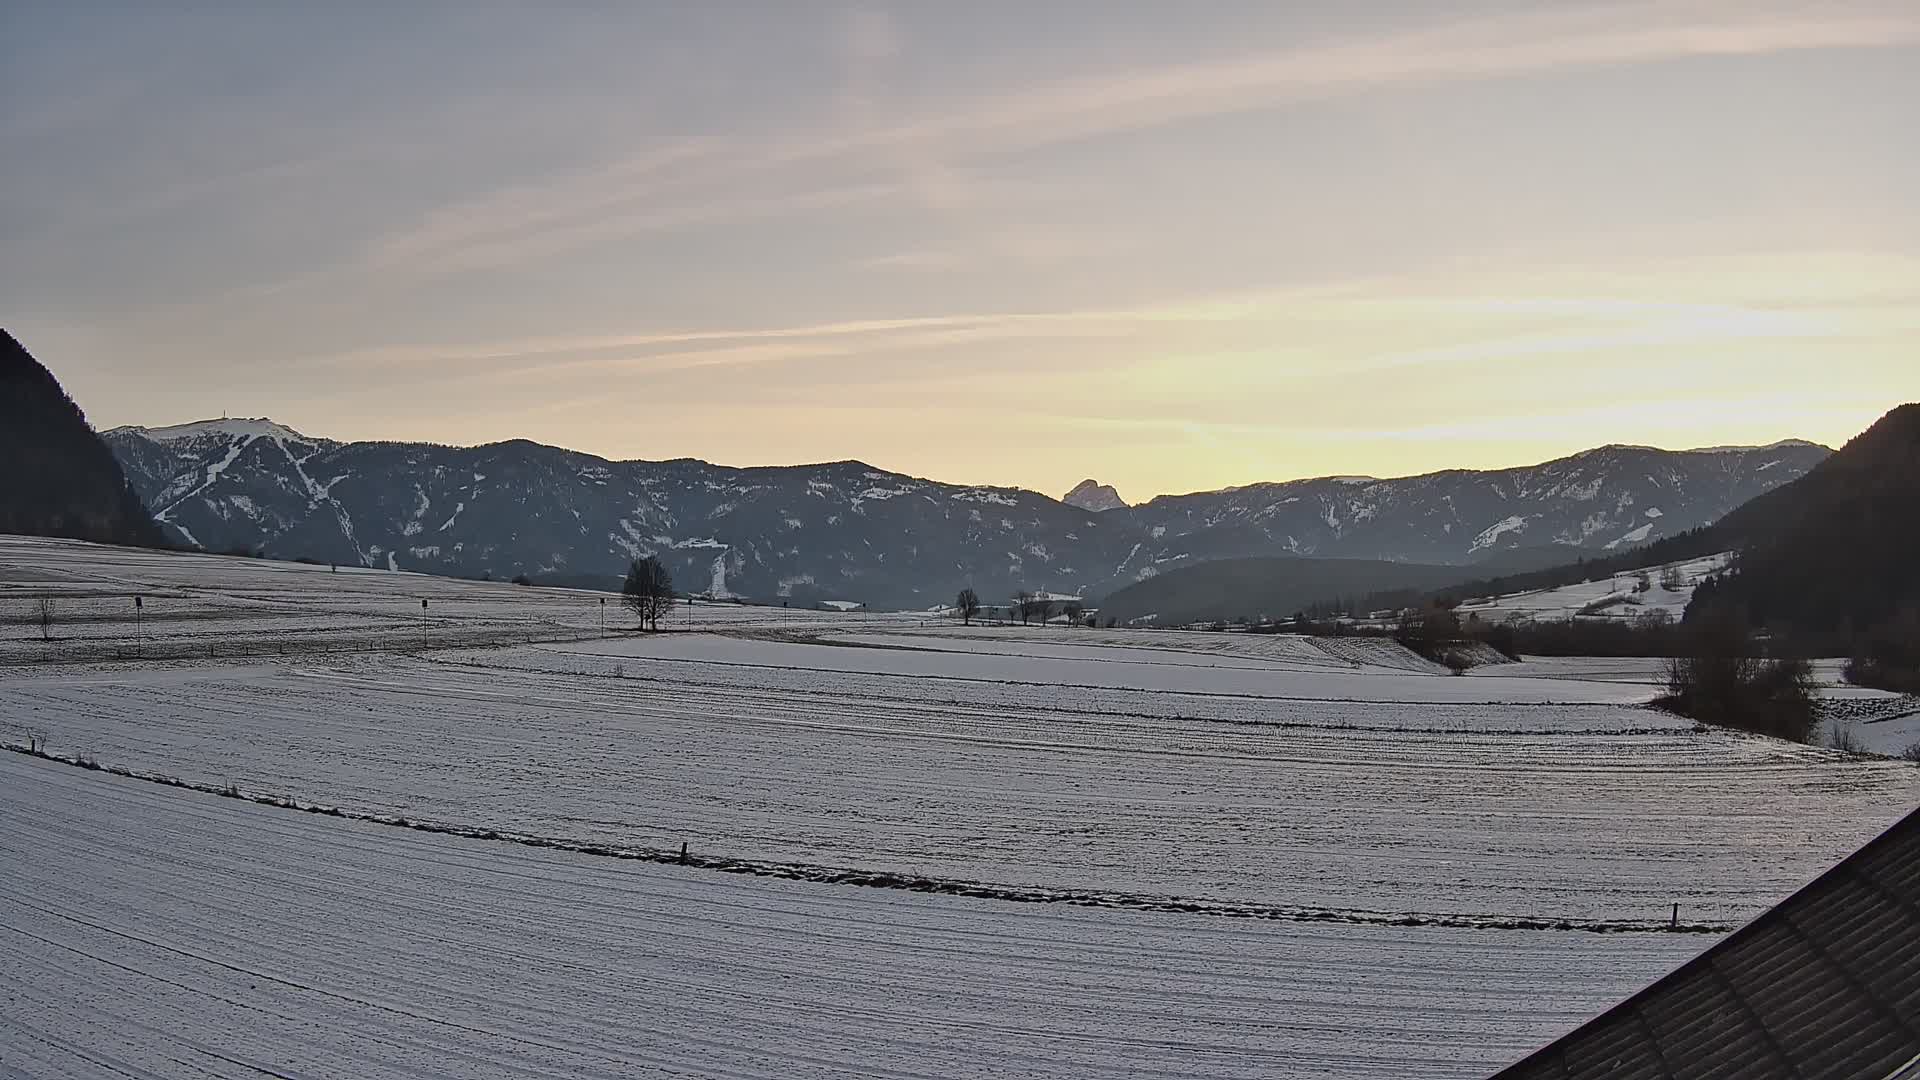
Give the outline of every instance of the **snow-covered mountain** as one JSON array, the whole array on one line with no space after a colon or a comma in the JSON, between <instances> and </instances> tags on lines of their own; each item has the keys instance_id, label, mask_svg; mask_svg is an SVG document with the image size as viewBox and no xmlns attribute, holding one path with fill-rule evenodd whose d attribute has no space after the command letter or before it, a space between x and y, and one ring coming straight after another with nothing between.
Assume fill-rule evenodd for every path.
<instances>
[{"instance_id":1,"label":"snow-covered mountain","mask_svg":"<svg viewBox=\"0 0 1920 1080\"><path fill-rule=\"evenodd\" d=\"M1120 497L1116 489L1110 485L1102 485L1090 478L1079 483L1060 500L1068 505L1094 512L1125 508L1128 504Z\"/></svg>"},{"instance_id":2,"label":"snow-covered mountain","mask_svg":"<svg viewBox=\"0 0 1920 1080\"><path fill-rule=\"evenodd\" d=\"M1157 498L1133 510L1158 541L1195 559L1280 553L1431 563L1471 563L1489 560L1510 549L1557 547L1608 550L1630 547L1711 523L1741 504L1799 476L1832 453L1827 447L1798 441L1760 448L1675 451L1613 444L1533 466L1493 471L1452 470L1405 478L1330 477Z\"/></svg>"},{"instance_id":3,"label":"snow-covered mountain","mask_svg":"<svg viewBox=\"0 0 1920 1080\"><path fill-rule=\"evenodd\" d=\"M166 428L120 427L104 434L130 479L167 530L203 547L467 576L528 574L544 582L613 586L631 558L650 553L663 557L683 590L799 601L846 600L904 607L945 603L965 584L989 598L1027 587L1091 596L1192 561L1233 556L1295 554L1437 563L1470 563L1509 549L1550 545L1595 550L1631 545L1711 522L1745 500L1799 476L1829 452L1811 444L1697 453L1611 446L1536 466L1492 472L1451 471L1395 480L1332 477L1159 498L1140 506L1093 511L1021 489L948 485L849 461L807 466L735 468L691 460L619 462L521 440L468 448L409 443L343 443L309 437L267 420L215 420Z\"/></svg>"}]
</instances>

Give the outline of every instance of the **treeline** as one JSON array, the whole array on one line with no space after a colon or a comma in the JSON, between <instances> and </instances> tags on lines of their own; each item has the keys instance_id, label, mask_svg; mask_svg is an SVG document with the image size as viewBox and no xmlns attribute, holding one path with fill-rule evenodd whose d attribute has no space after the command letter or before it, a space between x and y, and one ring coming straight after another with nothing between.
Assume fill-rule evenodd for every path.
<instances>
[{"instance_id":1,"label":"treeline","mask_svg":"<svg viewBox=\"0 0 1920 1080\"><path fill-rule=\"evenodd\" d=\"M5 331L0 329L0 457L8 473L0 489L0 533L62 537L129 546L169 547L164 535L126 479L116 459L54 377Z\"/></svg>"},{"instance_id":2,"label":"treeline","mask_svg":"<svg viewBox=\"0 0 1920 1080\"><path fill-rule=\"evenodd\" d=\"M1737 557L1726 573L1696 589L1688 621L1718 612L1739 620L1786 655L1850 657L1848 676L1867 685L1920 692L1920 527L1920 404L1896 408L1807 475L1737 509L1720 524L1744 540Z\"/></svg>"}]
</instances>

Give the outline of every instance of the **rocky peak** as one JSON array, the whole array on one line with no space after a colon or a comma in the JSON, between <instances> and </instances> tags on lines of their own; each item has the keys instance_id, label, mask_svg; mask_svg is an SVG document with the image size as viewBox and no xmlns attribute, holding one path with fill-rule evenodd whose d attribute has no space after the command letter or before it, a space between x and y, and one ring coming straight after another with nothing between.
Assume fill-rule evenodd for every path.
<instances>
[{"instance_id":1,"label":"rocky peak","mask_svg":"<svg viewBox=\"0 0 1920 1080\"><path fill-rule=\"evenodd\" d=\"M1128 505L1111 485L1102 485L1090 478L1081 482L1065 495L1062 501L1068 505L1093 512L1124 508Z\"/></svg>"}]
</instances>

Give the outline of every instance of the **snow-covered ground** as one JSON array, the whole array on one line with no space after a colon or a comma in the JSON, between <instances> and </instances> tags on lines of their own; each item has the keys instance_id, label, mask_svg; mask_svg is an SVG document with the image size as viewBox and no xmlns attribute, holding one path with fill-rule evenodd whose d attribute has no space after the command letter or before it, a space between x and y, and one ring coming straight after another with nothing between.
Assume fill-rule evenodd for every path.
<instances>
[{"instance_id":1,"label":"snow-covered ground","mask_svg":"<svg viewBox=\"0 0 1920 1080\"><path fill-rule=\"evenodd\" d=\"M615 595L591 591L458 580L413 573L221 556L112 548L72 541L0 535L0 664L112 658L172 659L391 650L568 639L619 633L635 624ZM677 605L662 625L676 629L912 627L928 622L928 615L804 610L699 601ZM52 599L55 618L45 641L38 619L38 601Z\"/></svg>"},{"instance_id":2,"label":"snow-covered ground","mask_svg":"<svg viewBox=\"0 0 1920 1080\"><path fill-rule=\"evenodd\" d=\"M1724 553L1675 563L1651 566L1638 571L1624 571L1581 584L1466 600L1456 611L1463 620L1471 614L1494 624L1517 619L1565 620L1577 617L1628 620L1658 614L1678 621L1698 584L1727 566L1729 556ZM1639 592L1640 576L1644 575L1650 588ZM1669 569L1677 573L1677 581L1668 580Z\"/></svg>"},{"instance_id":3,"label":"snow-covered ground","mask_svg":"<svg viewBox=\"0 0 1920 1080\"><path fill-rule=\"evenodd\" d=\"M1459 704L1451 696L1492 680L1336 673L1271 678L1272 696L1129 689L1070 681L1098 661L1026 661L1052 681L1028 684L930 672L949 664L1018 659L681 635L642 641L493 649L440 656L21 675L5 681L10 738L37 729L51 749L204 782L461 825L670 850L684 841L710 854L768 862L877 870L1000 885L1383 913L1427 912L1491 919L1633 920L1657 917L1675 900L1699 918L1726 921L1750 916L1920 801L1920 769L1712 731L1643 709L1595 703ZM1356 679L1402 691L1392 704L1324 700ZM1129 678L1193 683L1188 669L1143 666ZM1615 685L1538 680L1560 690Z\"/></svg>"},{"instance_id":4,"label":"snow-covered ground","mask_svg":"<svg viewBox=\"0 0 1920 1080\"><path fill-rule=\"evenodd\" d=\"M1303 669L1346 670L1360 665L1379 674L1391 669L1428 674L1442 673L1447 669L1419 657L1393 641L1369 637L1329 638L1235 632L1108 630L1075 627L961 626L946 622L928 626L896 625L854 632L829 627L810 634L814 638L860 644L893 645L948 651L962 651L1033 657L1120 659L1139 663L1170 662L1190 665L1262 668L1274 665Z\"/></svg>"},{"instance_id":5,"label":"snow-covered ground","mask_svg":"<svg viewBox=\"0 0 1920 1080\"><path fill-rule=\"evenodd\" d=\"M1854 696L1830 699L1824 703L1826 714L1812 741L1819 745L1842 747L1879 755L1910 755L1920 751L1920 696L1883 694L1874 697Z\"/></svg>"},{"instance_id":6,"label":"snow-covered ground","mask_svg":"<svg viewBox=\"0 0 1920 1080\"><path fill-rule=\"evenodd\" d=\"M567 653L618 658L650 658L1029 684L1311 699L1394 702L1639 703L1654 696L1650 689L1616 683L1576 683L1564 680L1504 679L1495 674L1472 680L1408 671L1407 663L1424 663L1396 643L1374 639L1352 655L1376 654L1389 661L1386 665L1334 662L1325 654L1308 663L1084 646L1032 647L1035 655L969 639L835 634L831 638L856 647L836 648L795 640L763 640L731 635L688 635L670 638L581 641L564 647Z\"/></svg>"},{"instance_id":7,"label":"snow-covered ground","mask_svg":"<svg viewBox=\"0 0 1920 1080\"><path fill-rule=\"evenodd\" d=\"M634 1077L1481 1077L1694 955L1712 939L1692 934L1603 934L1321 924L1013 903L746 877L449 837L284 811L0 753L0 1074L30 1077Z\"/></svg>"},{"instance_id":8,"label":"snow-covered ground","mask_svg":"<svg viewBox=\"0 0 1920 1080\"><path fill-rule=\"evenodd\" d=\"M1920 744L1920 698L1849 684L1843 679L1844 660L1825 659L1812 662L1813 675L1824 715L1810 742L1820 746L1843 745L1873 754L1897 756ZM1657 658L1529 657L1516 664L1470 670L1467 674L1478 677L1489 673L1505 678L1572 680L1586 685L1607 682L1644 687L1644 693L1657 694L1664 688L1667 661Z\"/></svg>"},{"instance_id":9,"label":"snow-covered ground","mask_svg":"<svg viewBox=\"0 0 1920 1080\"><path fill-rule=\"evenodd\" d=\"M714 605L709 632L600 638L596 594L0 540L0 587L108 594L133 584L220 612L252 603L285 619L289 656L88 661L20 652L0 669L0 740L192 783L484 834L492 840L316 815L0 752L0 1075L567 1075L1481 1076L1644 984L1793 890L1920 803L1920 766L1709 730L1645 708L1658 668L1629 661L1530 661L1463 678L1438 673L1391 642L1000 627ZM545 620L544 641L390 647L362 628L358 652L319 652L298 643L330 617L365 627L424 596L490 627ZM604 847L634 860L528 846L527 841ZM662 865L684 843L706 866ZM1663 932L1673 903L1694 933Z\"/></svg>"}]
</instances>

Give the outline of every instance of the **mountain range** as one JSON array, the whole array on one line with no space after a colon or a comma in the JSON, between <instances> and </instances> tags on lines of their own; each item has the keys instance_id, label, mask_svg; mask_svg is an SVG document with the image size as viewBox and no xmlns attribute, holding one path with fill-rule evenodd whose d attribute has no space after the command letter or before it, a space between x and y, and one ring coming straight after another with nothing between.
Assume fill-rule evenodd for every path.
<instances>
[{"instance_id":1,"label":"mountain range","mask_svg":"<svg viewBox=\"0 0 1920 1080\"><path fill-rule=\"evenodd\" d=\"M1459 565L1509 558L1545 561L1631 546L1710 523L1746 501L1804 474L1831 452L1806 441L1694 451L1608 446L1533 466L1492 471L1453 470L1399 479L1330 477L1156 498L1130 508L1097 483L1080 485L1078 506L1019 488L943 484L851 461L799 466L736 468L693 460L619 461L520 440L471 447L316 439L264 419L221 419L162 428L122 427L103 435L133 484L171 536L197 546L472 577L526 574L541 582L616 588L629 559L660 555L683 591L800 603L851 599L882 607L920 608L946 603L967 584L989 599L1026 587L1093 597L1180 566L1213 559L1282 555Z\"/></svg>"}]
</instances>

